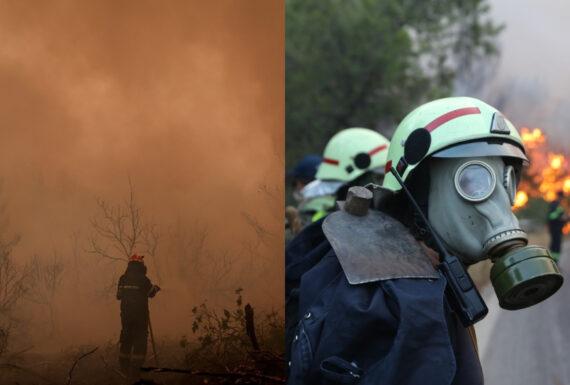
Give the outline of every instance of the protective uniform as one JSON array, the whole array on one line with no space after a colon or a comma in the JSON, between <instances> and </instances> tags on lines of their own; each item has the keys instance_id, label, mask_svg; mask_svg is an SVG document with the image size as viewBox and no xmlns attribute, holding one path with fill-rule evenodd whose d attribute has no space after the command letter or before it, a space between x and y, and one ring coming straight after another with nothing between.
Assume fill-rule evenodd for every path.
<instances>
[{"instance_id":1,"label":"protective uniform","mask_svg":"<svg viewBox=\"0 0 570 385\"><path fill-rule=\"evenodd\" d=\"M389 385L450 384L480 385L484 382L471 325L486 315L487 310L464 266L491 257L494 265L490 276L501 306L512 309L529 306L551 296L562 285L562 278L546 249L527 245L526 235L510 210L522 165L527 162L523 144L513 125L491 106L472 98L447 98L428 103L411 112L399 125L391 142L383 188L374 190L377 209L369 209L373 193L361 187L352 187L345 202L339 202L341 209L306 229L289 244L286 253L286 320L290 365L288 384L385 384Z\"/></svg>"},{"instance_id":2,"label":"protective uniform","mask_svg":"<svg viewBox=\"0 0 570 385\"><path fill-rule=\"evenodd\" d=\"M564 193L559 193L556 200L550 203L548 213L548 218L547 218L550 237L550 251L554 259L558 261L560 256L562 241L562 232L567 219L565 214L565 210L561 203L564 196Z\"/></svg>"},{"instance_id":3,"label":"protective uniform","mask_svg":"<svg viewBox=\"0 0 570 385\"><path fill-rule=\"evenodd\" d=\"M149 318L148 298L154 297L160 288L152 283L146 276L146 267L143 262L142 256L134 255L130 259L125 273L120 278L118 284L117 299L121 301L121 322L122 328L120 338L120 343L119 362L121 369L124 373L132 375L144 362L146 356Z\"/></svg>"},{"instance_id":4,"label":"protective uniform","mask_svg":"<svg viewBox=\"0 0 570 385\"><path fill-rule=\"evenodd\" d=\"M388 230L390 241L399 246L404 245L408 252L412 243L417 258L423 261L424 280L407 278L375 281L373 276L369 276L369 282L351 284L335 250L323 232L324 219L309 226L289 244L286 254L286 310L287 354L290 365L288 379L288 385L311 384L339 384L438 385L445 384L482 385L482 372L470 334L453 314L444 298L445 281L437 276L434 269L429 270L430 260L422 252L423 247L406 232L398 222L375 210L376 215L369 223L390 229L399 226L400 232ZM372 237L360 232L370 230L373 234L377 229L365 226L356 230L359 234L347 233L356 243L361 236ZM376 251L375 257L380 257L386 248L381 242L372 242L367 245ZM366 273L370 266L363 266L361 273ZM326 220L333 218L343 211L332 214Z\"/></svg>"}]
</instances>

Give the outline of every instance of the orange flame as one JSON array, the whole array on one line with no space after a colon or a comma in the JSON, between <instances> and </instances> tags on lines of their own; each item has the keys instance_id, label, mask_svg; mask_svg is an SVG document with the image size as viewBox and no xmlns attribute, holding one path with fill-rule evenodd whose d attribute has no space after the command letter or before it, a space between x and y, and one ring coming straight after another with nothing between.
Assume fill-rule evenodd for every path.
<instances>
[{"instance_id":1,"label":"orange flame","mask_svg":"<svg viewBox=\"0 0 570 385\"><path fill-rule=\"evenodd\" d=\"M562 168L564 161L565 160L563 155L558 154L554 154L550 155L549 153L550 163L550 167L554 170L559 170Z\"/></svg>"},{"instance_id":2,"label":"orange flame","mask_svg":"<svg viewBox=\"0 0 570 385\"><path fill-rule=\"evenodd\" d=\"M529 199L528 194L524 191L518 191L515 198L515 202L513 207L514 209L518 209L523 207L527 204Z\"/></svg>"},{"instance_id":3,"label":"orange flame","mask_svg":"<svg viewBox=\"0 0 570 385\"><path fill-rule=\"evenodd\" d=\"M526 128L521 128L521 137L525 145L530 162L530 166L526 171L526 177L521 181L513 209L517 210L526 206L528 202L529 198L541 198L548 202L554 201L557 197L558 192L562 191L566 195L570 195L570 166L567 157L563 154L549 151L547 137L541 129L537 128L532 129ZM563 232L566 234L570 233L570 222L564 228ZM563 202L564 206L568 204Z\"/></svg>"},{"instance_id":4,"label":"orange flame","mask_svg":"<svg viewBox=\"0 0 570 385\"><path fill-rule=\"evenodd\" d=\"M526 146L530 148L537 146L545 142L545 136L539 128L535 128L531 130L525 127L521 129L521 137Z\"/></svg>"}]
</instances>

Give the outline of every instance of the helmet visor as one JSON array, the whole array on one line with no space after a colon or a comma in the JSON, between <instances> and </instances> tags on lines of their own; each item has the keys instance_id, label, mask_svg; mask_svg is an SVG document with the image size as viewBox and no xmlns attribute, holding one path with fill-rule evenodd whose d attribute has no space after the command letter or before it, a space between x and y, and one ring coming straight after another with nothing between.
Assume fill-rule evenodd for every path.
<instances>
[{"instance_id":1,"label":"helmet visor","mask_svg":"<svg viewBox=\"0 0 570 385\"><path fill-rule=\"evenodd\" d=\"M496 156L520 159L526 167L529 162L523 150L517 145L504 141L474 141L452 146L444 149L433 154L432 156L438 158L462 158L488 156Z\"/></svg>"}]
</instances>

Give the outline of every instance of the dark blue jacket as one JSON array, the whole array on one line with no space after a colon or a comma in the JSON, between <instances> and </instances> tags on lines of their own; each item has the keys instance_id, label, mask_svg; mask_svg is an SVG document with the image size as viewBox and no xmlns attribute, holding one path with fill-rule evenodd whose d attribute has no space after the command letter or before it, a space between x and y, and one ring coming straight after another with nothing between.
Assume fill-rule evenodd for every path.
<instances>
[{"instance_id":1,"label":"dark blue jacket","mask_svg":"<svg viewBox=\"0 0 570 385\"><path fill-rule=\"evenodd\" d=\"M286 296L287 354L290 360L288 385L350 384L371 385L483 385L481 366L469 334L448 306L444 293L446 283L443 278L434 280L420 279L395 279L357 285L349 284L334 252L321 230L322 220L308 227L291 242L286 251Z\"/></svg>"}]
</instances>

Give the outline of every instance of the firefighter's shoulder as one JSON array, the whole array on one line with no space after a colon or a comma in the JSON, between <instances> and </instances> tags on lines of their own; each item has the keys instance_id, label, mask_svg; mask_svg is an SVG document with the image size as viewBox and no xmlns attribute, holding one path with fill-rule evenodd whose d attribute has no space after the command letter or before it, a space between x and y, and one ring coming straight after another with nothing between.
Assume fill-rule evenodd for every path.
<instances>
[{"instance_id":1,"label":"firefighter's shoulder","mask_svg":"<svg viewBox=\"0 0 570 385\"><path fill-rule=\"evenodd\" d=\"M327 217L324 221L322 227L324 234L332 247L341 265L348 282L352 285L402 278L414 278L437 279L439 275L434 267L427 248L414 238L409 229L400 222L382 211L369 208L372 193L368 194L365 187L352 187L345 202L338 202L340 209Z\"/></svg>"}]
</instances>

